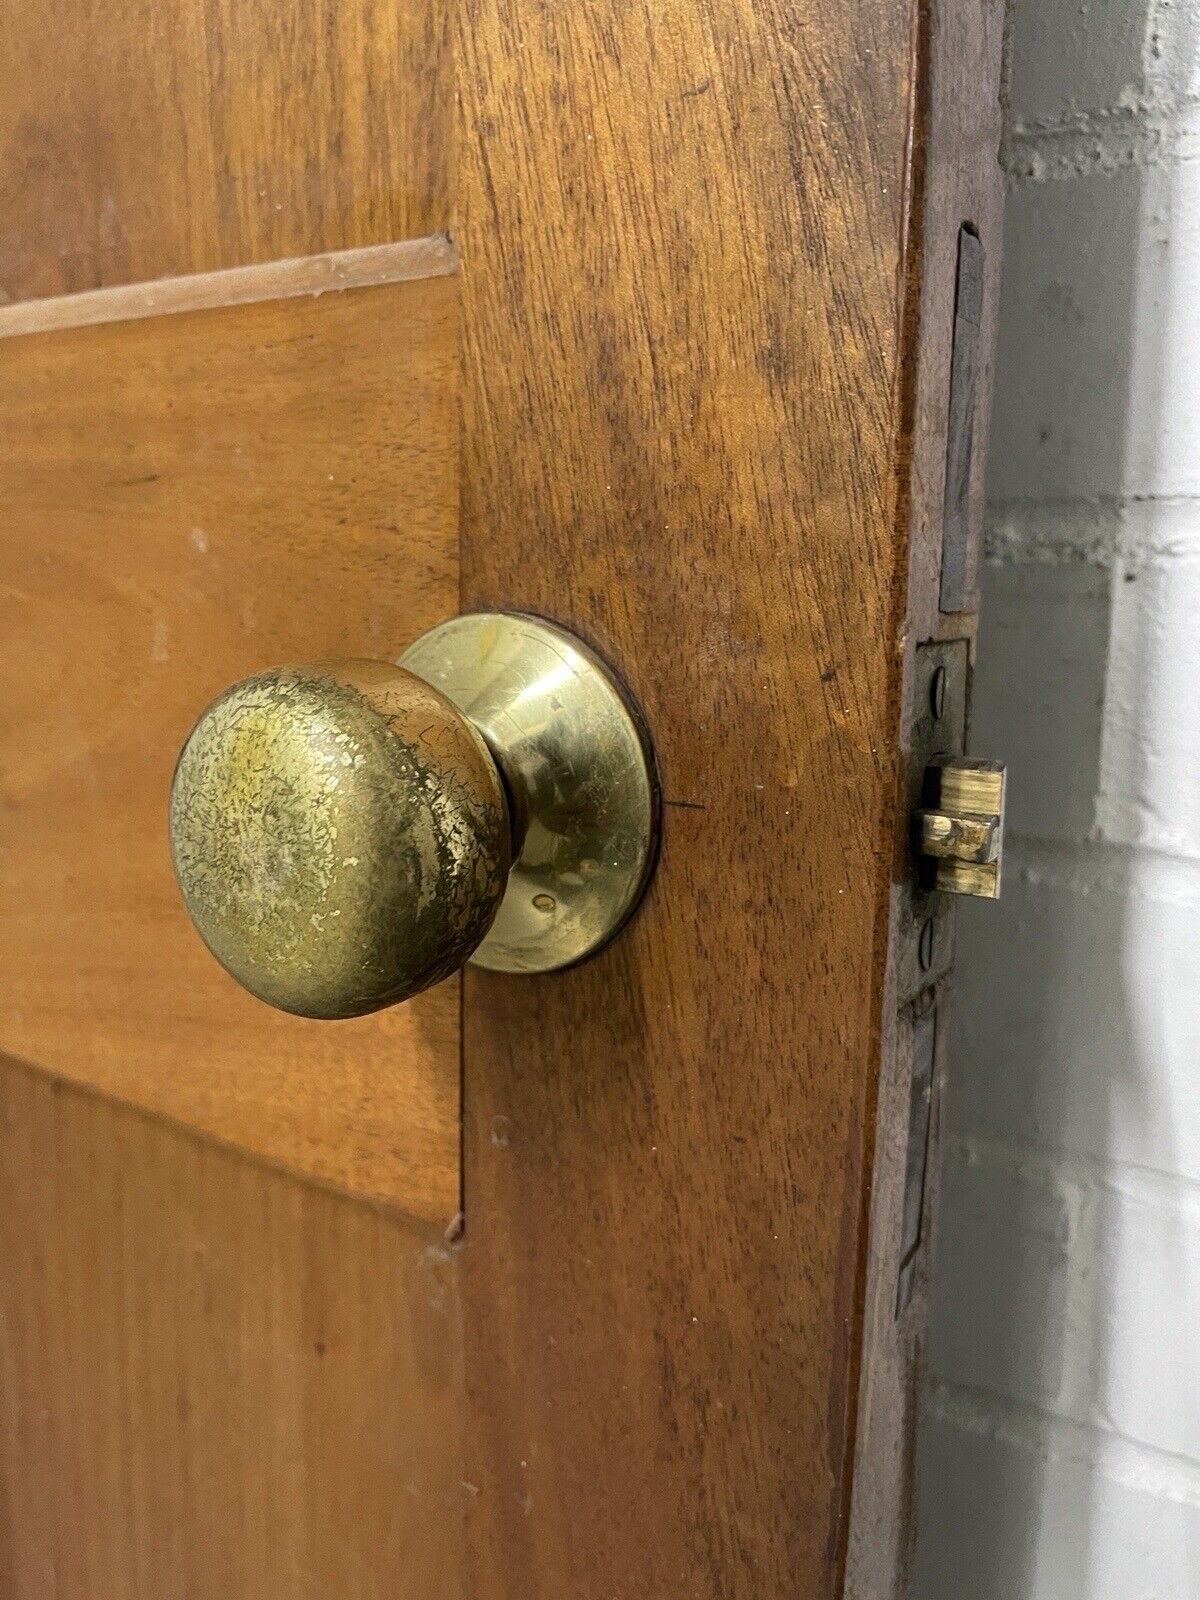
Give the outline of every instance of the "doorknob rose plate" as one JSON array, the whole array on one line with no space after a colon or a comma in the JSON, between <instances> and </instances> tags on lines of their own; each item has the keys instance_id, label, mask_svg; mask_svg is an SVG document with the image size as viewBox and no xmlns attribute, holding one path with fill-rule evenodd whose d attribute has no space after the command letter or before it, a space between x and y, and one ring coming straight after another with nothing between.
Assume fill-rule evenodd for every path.
<instances>
[{"instance_id":1,"label":"doorknob rose plate","mask_svg":"<svg viewBox=\"0 0 1200 1600\"><path fill-rule=\"evenodd\" d=\"M513 864L496 918L472 958L472 965L510 973L548 972L577 963L599 950L621 929L639 901L653 864L658 832L659 795L648 738L638 716L603 663L575 637L545 620L516 613L475 613L448 620L420 637L403 655L400 664L440 690L479 730L503 774L513 811Z\"/></svg>"},{"instance_id":2,"label":"doorknob rose plate","mask_svg":"<svg viewBox=\"0 0 1200 1600\"><path fill-rule=\"evenodd\" d=\"M505 972L545 972L582 960L615 936L637 903L652 865L659 807L653 767L641 725L601 663L569 634L535 618L500 614L457 618L417 640L400 663L347 661L265 671L231 687L200 717L181 753L171 791L171 852L186 907L207 946L233 976L267 1003L304 1016L332 1018L365 1014L409 997L473 960Z\"/></svg>"}]
</instances>

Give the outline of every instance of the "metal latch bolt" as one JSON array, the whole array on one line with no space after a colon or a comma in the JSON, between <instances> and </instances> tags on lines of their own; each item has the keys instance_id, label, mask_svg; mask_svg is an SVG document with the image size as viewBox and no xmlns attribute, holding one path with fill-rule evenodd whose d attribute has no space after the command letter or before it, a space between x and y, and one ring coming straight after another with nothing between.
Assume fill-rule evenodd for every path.
<instances>
[{"instance_id":1,"label":"metal latch bolt","mask_svg":"<svg viewBox=\"0 0 1200 1600\"><path fill-rule=\"evenodd\" d=\"M935 758L926 769L926 786L934 802L915 811L914 842L917 853L933 866L931 887L939 891L993 899L999 897L1002 858L1006 776L1003 764L961 756Z\"/></svg>"}]
</instances>

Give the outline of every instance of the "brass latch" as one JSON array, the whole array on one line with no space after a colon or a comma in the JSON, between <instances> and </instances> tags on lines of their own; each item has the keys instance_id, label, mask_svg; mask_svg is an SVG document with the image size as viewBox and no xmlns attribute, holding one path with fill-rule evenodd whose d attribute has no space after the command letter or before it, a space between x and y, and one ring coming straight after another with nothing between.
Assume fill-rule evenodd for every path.
<instances>
[{"instance_id":1,"label":"brass latch","mask_svg":"<svg viewBox=\"0 0 1200 1600\"><path fill-rule=\"evenodd\" d=\"M939 891L988 898L999 897L1002 853L1005 794L1005 769L1002 764L961 756L936 757L926 769L926 785L932 792L932 804L916 809L914 821L914 844L918 854L933 864L932 888Z\"/></svg>"},{"instance_id":2,"label":"brass latch","mask_svg":"<svg viewBox=\"0 0 1200 1600\"><path fill-rule=\"evenodd\" d=\"M954 943L954 895L996 898L1000 892L1005 800L1005 769L999 764L965 755L970 645L962 640L928 642L917 647L913 667L908 732L906 813L910 823L906 868L900 883L900 934L896 989L902 1005L939 981L951 968Z\"/></svg>"}]
</instances>

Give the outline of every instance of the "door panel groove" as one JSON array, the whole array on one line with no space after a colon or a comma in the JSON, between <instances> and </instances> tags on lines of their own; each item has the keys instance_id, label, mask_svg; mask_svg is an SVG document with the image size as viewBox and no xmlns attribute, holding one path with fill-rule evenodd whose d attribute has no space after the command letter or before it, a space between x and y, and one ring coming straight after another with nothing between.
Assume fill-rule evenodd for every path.
<instances>
[{"instance_id":1,"label":"door panel groove","mask_svg":"<svg viewBox=\"0 0 1200 1600\"><path fill-rule=\"evenodd\" d=\"M445 234L167 278L0 306L0 338L228 307L452 275L457 269L457 248Z\"/></svg>"}]
</instances>

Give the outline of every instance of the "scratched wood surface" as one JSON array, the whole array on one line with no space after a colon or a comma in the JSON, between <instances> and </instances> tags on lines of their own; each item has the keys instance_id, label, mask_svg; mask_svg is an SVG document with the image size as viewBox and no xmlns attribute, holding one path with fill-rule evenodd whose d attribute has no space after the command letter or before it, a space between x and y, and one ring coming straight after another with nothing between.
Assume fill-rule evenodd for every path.
<instances>
[{"instance_id":1,"label":"scratched wood surface","mask_svg":"<svg viewBox=\"0 0 1200 1600\"><path fill-rule=\"evenodd\" d=\"M462 1387L456 1287L440 1230L315 1188L7 1061L0 1076L0 1594L19 1600L462 1600L459 1437Z\"/></svg>"},{"instance_id":2,"label":"scratched wood surface","mask_svg":"<svg viewBox=\"0 0 1200 1600\"><path fill-rule=\"evenodd\" d=\"M463 585L466 604L522 604L573 625L625 672L655 735L666 800L661 862L646 907L624 938L587 967L523 985L468 972L465 993L465 1360L468 1386L469 1580L476 1600L690 1595L821 1600L839 1593L847 1535L892 867L897 837L896 774L908 543L905 408L917 319L906 313L911 120L919 7L854 0L829 8L739 0L612 1L550 9L533 0L469 0L460 32L460 223L464 304Z\"/></svg>"},{"instance_id":3,"label":"scratched wood surface","mask_svg":"<svg viewBox=\"0 0 1200 1600\"><path fill-rule=\"evenodd\" d=\"M0 1050L184 1123L255 1154L445 1226L460 1207L459 1032L456 982L374 1018L324 1027L276 1013L245 994L214 963L189 925L171 874L164 817L173 763L193 718L226 684L269 663L342 655L389 656L457 606L456 282L446 277L0 339L0 502L0 623L7 665L0 705L0 934L4 976Z\"/></svg>"},{"instance_id":4,"label":"scratched wood surface","mask_svg":"<svg viewBox=\"0 0 1200 1600\"><path fill-rule=\"evenodd\" d=\"M287 0L122 0L118 5L46 0L5 6L0 72L0 298L24 299L434 234L448 227L453 80L447 47L448 7L426 0Z\"/></svg>"}]
</instances>

